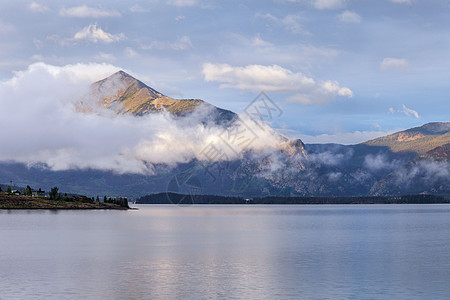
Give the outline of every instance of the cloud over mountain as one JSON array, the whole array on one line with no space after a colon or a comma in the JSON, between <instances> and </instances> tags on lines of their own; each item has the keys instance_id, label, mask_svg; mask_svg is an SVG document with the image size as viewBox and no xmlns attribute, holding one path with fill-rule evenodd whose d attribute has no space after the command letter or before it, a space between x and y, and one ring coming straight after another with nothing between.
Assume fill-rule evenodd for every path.
<instances>
[{"instance_id":1,"label":"cloud over mountain","mask_svg":"<svg viewBox=\"0 0 450 300\"><path fill-rule=\"evenodd\" d=\"M110 110L98 108L94 113L78 113L74 105L87 93L92 82L103 78L119 69L115 66L107 64L81 64L59 67L41 63L37 63L29 66L27 70L18 72L9 80L0 83L0 97L1 101L0 112L0 127L9 129L0 131L0 140L7 141L0 150L0 161L16 161L30 165L43 163L53 170L88 169L112 170L117 173L131 173L152 174L154 164L164 164L171 165L188 162L194 159L205 159L201 152L212 143L220 144L224 128L213 124L202 123L210 113L210 106L201 107L189 117L178 119L169 113L154 113L137 117L133 115L123 115L119 116ZM245 121L255 136L248 149L273 149L279 144L279 136L268 128L262 128L250 120ZM239 155L227 150L227 159L234 159Z\"/></svg>"}]
</instances>

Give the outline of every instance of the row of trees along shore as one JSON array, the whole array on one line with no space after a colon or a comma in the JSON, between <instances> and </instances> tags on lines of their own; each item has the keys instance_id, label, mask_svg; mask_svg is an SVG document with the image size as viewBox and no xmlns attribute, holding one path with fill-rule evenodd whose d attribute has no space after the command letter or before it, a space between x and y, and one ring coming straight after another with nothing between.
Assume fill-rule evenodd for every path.
<instances>
[{"instance_id":1,"label":"row of trees along shore","mask_svg":"<svg viewBox=\"0 0 450 300\"><path fill-rule=\"evenodd\" d=\"M286 197L278 196L256 197L249 199L241 197L210 195L190 195L167 192L148 195L142 197L136 200L136 204L421 204L444 203L450 203L450 198L447 196L421 194L417 195L389 196L361 196L339 197L302 197L294 196Z\"/></svg>"},{"instance_id":2,"label":"row of trees along shore","mask_svg":"<svg viewBox=\"0 0 450 300\"><path fill-rule=\"evenodd\" d=\"M89 198L85 196L79 195L71 195L59 193L59 188L55 186L56 187L51 188L47 196L45 192L40 188L36 191L32 189L29 185L21 192L17 190L13 190L11 185L8 185L5 192L10 195L18 193L27 196L35 196L41 198L46 198L51 200L60 201L74 201L88 203L100 202L100 197L98 196ZM109 197L109 198L105 195L103 198L103 202L118 205L124 207L128 207L128 199L125 197ZM3 192L2 188L0 186L0 192Z\"/></svg>"}]
</instances>

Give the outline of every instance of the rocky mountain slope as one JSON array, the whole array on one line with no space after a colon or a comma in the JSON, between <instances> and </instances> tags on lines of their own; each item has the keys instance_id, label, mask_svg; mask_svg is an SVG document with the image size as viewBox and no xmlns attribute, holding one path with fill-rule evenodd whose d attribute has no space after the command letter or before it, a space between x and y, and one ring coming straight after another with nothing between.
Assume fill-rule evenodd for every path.
<instances>
[{"instance_id":1,"label":"rocky mountain slope","mask_svg":"<svg viewBox=\"0 0 450 300\"><path fill-rule=\"evenodd\" d=\"M445 161L450 162L450 142L446 144L441 146L439 146L419 156L419 159L426 160Z\"/></svg>"},{"instance_id":2,"label":"rocky mountain slope","mask_svg":"<svg viewBox=\"0 0 450 300\"><path fill-rule=\"evenodd\" d=\"M436 122L432 123L429 123L422 126L413 128L369 141L363 144L374 146L384 146L389 147L390 150L394 152L415 152L421 154L448 143L450 143L450 122L442 123L444 122Z\"/></svg>"},{"instance_id":3,"label":"rocky mountain slope","mask_svg":"<svg viewBox=\"0 0 450 300\"><path fill-rule=\"evenodd\" d=\"M117 114L130 114L138 116L165 111L169 112L175 116L185 116L201 108L210 110L217 120L221 122L231 120L236 117L233 112L216 107L200 99L176 99L166 96L150 87L123 71L119 71L104 79L93 83L88 94L84 96L77 105L77 109L81 112L91 112L99 107L106 108L113 111Z\"/></svg>"},{"instance_id":4,"label":"rocky mountain slope","mask_svg":"<svg viewBox=\"0 0 450 300\"><path fill-rule=\"evenodd\" d=\"M194 191L205 194L211 194L248 197L277 195L282 196L328 196L399 195L423 193L427 194L450 195L450 144L441 145L423 154L411 152L393 152L387 146L321 144L309 144L303 145L298 142L297 155L281 155L277 152L264 156L256 156L249 152L241 159L210 166L196 160L173 167L162 165L155 165L155 175L127 174L117 174L112 172L95 170L77 170L53 171L44 166L35 165L31 167L17 163L0 163L0 182L7 183L12 180L16 183L29 184L33 187L47 189L56 185L65 191L93 196L124 196L135 198L152 193L169 191L173 192L188 193ZM294 149L289 147L285 152Z\"/></svg>"},{"instance_id":5,"label":"rocky mountain slope","mask_svg":"<svg viewBox=\"0 0 450 300\"><path fill-rule=\"evenodd\" d=\"M450 195L450 144L445 144L420 155L406 163L393 170L383 178L374 183L370 191L371 195L398 195L406 193L416 193L435 194Z\"/></svg>"}]
</instances>

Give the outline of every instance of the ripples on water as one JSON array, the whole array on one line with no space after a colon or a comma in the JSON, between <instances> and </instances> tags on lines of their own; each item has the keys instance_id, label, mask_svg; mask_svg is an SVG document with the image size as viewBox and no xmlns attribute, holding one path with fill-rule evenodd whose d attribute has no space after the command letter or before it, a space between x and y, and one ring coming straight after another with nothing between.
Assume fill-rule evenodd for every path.
<instances>
[{"instance_id":1,"label":"ripples on water","mask_svg":"<svg viewBox=\"0 0 450 300\"><path fill-rule=\"evenodd\" d=\"M0 299L207 299L216 298L239 299L450 299L450 205L444 205L245 206L179 206L140 205L137 211L0 211Z\"/></svg>"}]
</instances>

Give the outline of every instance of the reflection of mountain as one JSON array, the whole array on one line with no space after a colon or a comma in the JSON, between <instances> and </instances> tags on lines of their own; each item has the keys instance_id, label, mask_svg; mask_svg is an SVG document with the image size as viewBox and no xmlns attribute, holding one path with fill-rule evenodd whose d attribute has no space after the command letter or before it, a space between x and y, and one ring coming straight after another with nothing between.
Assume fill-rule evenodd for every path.
<instances>
[{"instance_id":1,"label":"reflection of mountain","mask_svg":"<svg viewBox=\"0 0 450 300\"><path fill-rule=\"evenodd\" d=\"M0 183L7 183L11 180L19 185L48 189L56 185L63 191L94 196L99 195L136 197L156 192L166 192L171 182L186 175L197 183L194 188L200 193L251 197L273 195L326 196L373 195L393 195L415 193L429 193L450 195L450 164L449 160L450 142L450 123L431 123L359 144L347 146L336 144L315 144L305 145L299 140L289 140L276 133L269 133L280 143L273 149L262 148L245 150L241 157L230 161L212 162L194 160L174 166L153 163L154 175L123 174L89 169L83 170L53 171L44 165L28 167L18 163L0 163ZM130 114L138 117L166 111L176 120L185 120L195 115L194 121L202 124L201 129L213 126L227 131L237 119L236 113L218 108L201 100L178 100L165 96L124 72L120 71L105 79L92 84L90 93L79 102L77 107L80 112L94 112L106 109L119 115ZM200 118L195 114L202 111Z\"/></svg>"}]
</instances>

